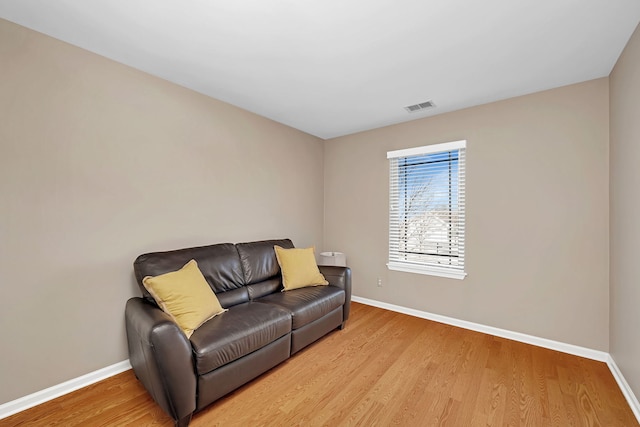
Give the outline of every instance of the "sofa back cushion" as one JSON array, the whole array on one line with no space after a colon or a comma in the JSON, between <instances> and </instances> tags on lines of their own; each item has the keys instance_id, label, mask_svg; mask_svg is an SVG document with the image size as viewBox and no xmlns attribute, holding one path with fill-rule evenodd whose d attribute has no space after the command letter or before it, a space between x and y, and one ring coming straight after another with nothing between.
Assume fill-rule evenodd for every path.
<instances>
[{"instance_id":1,"label":"sofa back cushion","mask_svg":"<svg viewBox=\"0 0 640 427\"><path fill-rule=\"evenodd\" d=\"M290 239L280 239L278 240L267 240L255 242L241 243L236 245L241 260L245 281L251 299L255 299L274 292L278 291L282 285L279 265L275 255L274 246L276 245L287 248L295 247Z\"/></svg>"},{"instance_id":2,"label":"sofa back cushion","mask_svg":"<svg viewBox=\"0 0 640 427\"><path fill-rule=\"evenodd\" d=\"M142 283L142 279L147 276L156 276L181 269L190 259L195 259L199 268L212 290L217 294L242 288L244 284L244 274L236 246L229 243L219 244L161 252L148 253L139 256L134 262L134 270L137 282L145 298L154 301ZM232 292L234 304L248 300L248 296L245 290ZM219 295L220 302L224 307L230 305L223 302L226 298Z\"/></svg>"},{"instance_id":3,"label":"sofa back cushion","mask_svg":"<svg viewBox=\"0 0 640 427\"><path fill-rule=\"evenodd\" d=\"M287 248L294 248L292 241L288 239L282 239L280 240L267 240L255 242L244 243L240 243L236 245L241 262L245 280L245 284L249 285L264 281L280 275L280 268L275 255L274 246L276 245Z\"/></svg>"}]
</instances>

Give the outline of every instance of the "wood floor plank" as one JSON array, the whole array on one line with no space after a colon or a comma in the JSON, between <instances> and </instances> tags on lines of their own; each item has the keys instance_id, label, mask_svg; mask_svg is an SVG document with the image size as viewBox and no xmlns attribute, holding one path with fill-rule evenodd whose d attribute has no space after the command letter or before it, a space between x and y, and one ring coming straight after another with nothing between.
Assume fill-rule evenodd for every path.
<instances>
[{"instance_id":1,"label":"wood floor plank","mask_svg":"<svg viewBox=\"0 0 640 427\"><path fill-rule=\"evenodd\" d=\"M589 426L634 427L639 425L605 363L591 360L364 305L353 303L351 317L344 330L333 332L265 374L194 415L192 426L505 426ZM172 421L151 399L130 370L123 373L0 421L0 426L133 426L172 427Z\"/></svg>"}]
</instances>

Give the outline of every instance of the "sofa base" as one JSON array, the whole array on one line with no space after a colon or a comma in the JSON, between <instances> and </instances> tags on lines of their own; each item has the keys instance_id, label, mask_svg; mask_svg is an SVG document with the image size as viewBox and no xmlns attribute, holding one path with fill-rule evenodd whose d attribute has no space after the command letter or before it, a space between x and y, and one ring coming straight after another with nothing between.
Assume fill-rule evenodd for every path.
<instances>
[{"instance_id":1,"label":"sofa base","mask_svg":"<svg viewBox=\"0 0 640 427\"><path fill-rule=\"evenodd\" d=\"M196 411L200 410L218 399L243 385L289 358L291 343L291 334L288 334L256 351L206 374L202 375L198 378L198 387Z\"/></svg>"},{"instance_id":2,"label":"sofa base","mask_svg":"<svg viewBox=\"0 0 640 427\"><path fill-rule=\"evenodd\" d=\"M292 332L291 353L292 355L325 335L334 329L338 328L343 322L343 308L340 306L324 316Z\"/></svg>"},{"instance_id":3,"label":"sofa base","mask_svg":"<svg viewBox=\"0 0 640 427\"><path fill-rule=\"evenodd\" d=\"M174 425L176 426L174 427L187 427L189 424L192 418L192 414L188 414L190 415L184 417L180 419L175 421Z\"/></svg>"}]
</instances>

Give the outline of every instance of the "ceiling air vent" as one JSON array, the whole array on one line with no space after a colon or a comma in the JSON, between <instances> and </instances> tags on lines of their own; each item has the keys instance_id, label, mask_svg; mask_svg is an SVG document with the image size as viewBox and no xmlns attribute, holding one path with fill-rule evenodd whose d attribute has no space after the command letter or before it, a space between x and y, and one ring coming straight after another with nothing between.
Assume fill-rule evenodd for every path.
<instances>
[{"instance_id":1,"label":"ceiling air vent","mask_svg":"<svg viewBox=\"0 0 640 427\"><path fill-rule=\"evenodd\" d=\"M424 102L404 107L407 112L411 113L427 109L435 108L435 105L432 100L429 100Z\"/></svg>"}]
</instances>

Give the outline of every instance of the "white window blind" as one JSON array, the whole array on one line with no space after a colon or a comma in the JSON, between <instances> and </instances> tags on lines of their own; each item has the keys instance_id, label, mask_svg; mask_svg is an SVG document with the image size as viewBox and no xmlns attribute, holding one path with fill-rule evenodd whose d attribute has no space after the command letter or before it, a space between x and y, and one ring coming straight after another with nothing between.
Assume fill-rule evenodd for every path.
<instances>
[{"instance_id":1,"label":"white window blind","mask_svg":"<svg viewBox=\"0 0 640 427\"><path fill-rule=\"evenodd\" d=\"M387 152L390 164L389 269L462 279L466 274L464 270L465 238L465 156L466 140Z\"/></svg>"}]
</instances>

